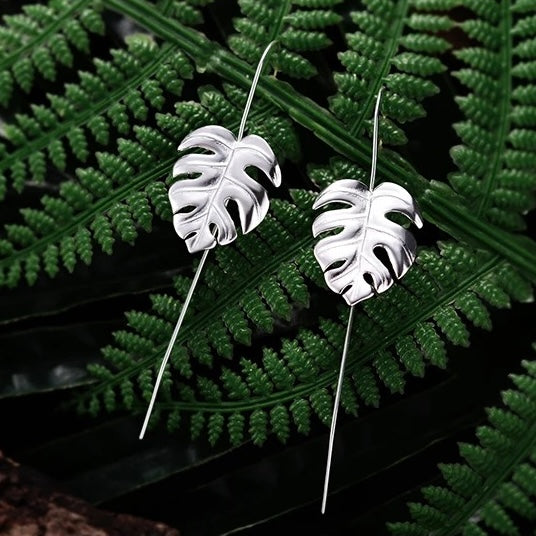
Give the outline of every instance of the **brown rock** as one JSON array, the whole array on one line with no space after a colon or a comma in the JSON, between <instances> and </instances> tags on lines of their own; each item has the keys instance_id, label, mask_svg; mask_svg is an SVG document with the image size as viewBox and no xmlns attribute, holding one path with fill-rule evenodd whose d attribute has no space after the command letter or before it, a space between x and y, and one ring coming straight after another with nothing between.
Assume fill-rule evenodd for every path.
<instances>
[{"instance_id":1,"label":"brown rock","mask_svg":"<svg viewBox=\"0 0 536 536\"><path fill-rule=\"evenodd\" d=\"M123 514L118 514L98 509L79 499L58 491L51 482L27 468L22 467L6 457L0 451L0 536L158 536L180 536L178 531L163 524Z\"/></svg>"}]
</instances>

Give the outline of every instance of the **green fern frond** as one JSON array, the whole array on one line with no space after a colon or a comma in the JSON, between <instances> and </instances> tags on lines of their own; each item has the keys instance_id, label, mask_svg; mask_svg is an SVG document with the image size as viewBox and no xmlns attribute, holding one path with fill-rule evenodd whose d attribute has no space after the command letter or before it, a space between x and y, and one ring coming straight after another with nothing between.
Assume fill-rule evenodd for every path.
<instances>
[{"instance_id":1,"label":"green fern frond","mask_svg":"<svg viewBox=\"0 0 536 536\"><path fill-rule=\"evenodd\" d=\"M382 101L382 142L389 144L406 144L406 136L397 124L423 117L426 113L420 102L425 98L438 93L438 87L429 79L446 69L438 57L451 47L446 39L436 34L449 29L454 23L446 16L437 14L438 11L452 8L453 0L431 3L405 0L369 0L364 3L366 8L351 13L351 18L358 31L346 35L350 50L339 53L339 58L346 71L334 75L339 92L331 99L331 109L348 127L352 135L359 135L364 128L369 128L375 96L381 87L386 86Z\"/></svg>"},{"instance_id":2,"label":"green fern frond","mask_svg":"<svg viewBox=\"0 0 536 536\"><path fill-rule=\"evenodd\" d=\"M475 17L460 24L462 28L477 44L455 52L465 66L454 75L470 90L467 94L456 99L466 119L455 126L463 144L452 149L452 156L460 171L449 176L454 188L472 204L477 214L501 226L514 230L523 229L525 225L522 215L534 207L536 181L533 173L536 162L533 152L536 130L534 71L536 52L533 46L536 28L531 11L524 10L522 1L507 2L494 0L487 3L487 9L481 12L475 2L461 2L475 12Z\"/></svg>"},{"instance_id":3,"label":"green fern frond","mask_svg":"<svg viewBox=\"0 0 536 536\"><path fill-rule=\"evenodd\" d=\"M41 199L42 209L22 209L21 213L24 223L6 224L4 237L0 241L0 271L6 275L0 279L0 284L13 287L19 283L29 262L27 281L34 282L40 268L34 258L43 259L43 268L50 277L55 277L61 263L71 272L79 258L88 265L91 261L92 245L98 245L106 253L111 254L116 238L131 244L136 240L140 228L149 232L154 213L165 219L171 218L166 186L162 180L168 175L176 154L175 143L193 129L207 123L229 124L233 128L238 126L246 94L231 86L226 86L227 95L210 88L201 88L200 103L182 101L176 105L177 114L155 114L159 130L145 126L132 126L132 138L119 138L117 145L117 154L105 152L96 154L98 166L76 169L77 179L65 181L59 186L59 196L46 195ZM278 152L280 159L296 158L298 154L298 142L288 120L281 118L270 105L258 103L252 110L250 131L266 138ZM187 74L191 72L182 55L174 52L175 61L182 66L181 71ZM148 80L142 84L147 94L156 91L157 87ZM74 240L83 234L84 240ZM158 91L154 98L161 98ZM158 103L148 102L153 107Z\"/></svg>"},{"instance_id":4,"label":"green fern frond","mask_svg":"<svg viewBox=\"0 0 536 536\"><path fill-rule=\"evenodd\" d=\"M285 407L299 431L309 430L312 414L327 424L330 419L337 364L343 344L345 315L340 320L322 319L318 329L300 329L292 339L284 339L279 350L265 347L262 356L229 360L237 346L249 345L256 334L272 330L275 318L285 322L292 310L307 303L310 284L324 288L323 276L313 258L310 230L310 209L314 196L305 191L294 191L295 204L275 200L271 212L257 232L243 237L232 246L217 249L206 271L171 357L172 399L159 404L161 411L192 413L196 416L196 433L201 433L200 414L209 419L216 412L225 418L241 413L244 422L250 422L250 435L257 444L264 441L271 429L280 439L288 437L288 421L279 407ZM445 342L467 346L469 341L466 323L489 329L489 306L507 307L510 299L530 300L531 286L499 258L453 244L440 244L440 252L428 248L421 251L416 265L401 283L385 294L364 304L355 321L355 333L368 333L367 339L357 337L349 356L348 372L352 380L345 385L342 406L348 413L356 415L359 403L378 405L382 385L392 392L403 392L407 373L422 377L427 363L442 367L446 364ZM135 337L121 335L119 346L105 349L103 356L114 376L98 382L91 393L99 399L110 388L114 390L125 381L131 382L136 393L147 392L150 381L139 384L139 372L158 366L165 344L190 283L186 277L176 282L178 300L168 295L153 296L154 323L167 322L167 331L141 332L131 325ZM356 175L355 166L338 162L338 167ZM292 285L281 277L289 268L294 275ZM329 175L323 168L312 175ZM189 399L181 398L186 386ZM211 431L211 441L220 436ZM204 373L206 365L213 370Z\"/></svg>"},{"instance_id":5,"label":"green fern frond","mask_svg":"<svg viewBox=\"0 0 536 536\"><path fill-rule=\"evenodd\" d=\"M510 375L516 388L504 391L502 397L505 407L487 409L489 423L478 428L476 434L480 445L461 443L459 448L463 463L439 465L446 484L439 486L428 486L422 490L426 502L408 504L413 521L389 524L391 531L395 536L424 535L433 534L438 536L460 534L467 536L484 536L491 533L508 534L519 534L519 523L522 519L534 522L536 518L536 505L533 498L536 493L536 469L534 465L536 458L536 361L522 361L527 373Z\"/></svg>"},{"instance_id":6,"label":"green fern frond","mask_svg":"<svg viewBox=\"0 0 536 536\"><path fill-rule=\"evenodd\" d=\"M170 3L171 13L175 18L183 24L190 26L201 24L204 20L202 8L214 1L215 0L172 0Z\"/></svg>"},{"instance_id":7,"label":"green fern frond","mask_svg":"<svg viewBox=\"0 0 536 536\"><path fill-rule=\"evenodd\" d=\"M50 105L33 105L31 114L17 114L14 122L6 126L6 135L11 145L0 162L0 173L7 182L8 176L15 190L21 192L27 181L40 182L44 181L48 163L62 172L65 168L68 153L82 164L90 155L87 147L95 143L105 146L109 143L111 129L125 136L131 131L134 122L145 122L150 114L162 108L165 97L177 96L181 94L185 79L192 79L193 71L190 62L181 52L168 45L159 47L149 36L138 34L127 37L127 48L111 50L112 60L94 59L94 71L80 71L78 84L66 84L63 95L48 95Z\"/></svg>"},{"instance_id":8,"label":"green fern frond","mask_svg":"<svg viewBox=\"0 0 536 536\"><path fill-rule=\"evenodd\" d=\"M90 54L89 33L104 34L104 23L100 15L101 5L100 0L51 0L47 5L35 4L23 6L21 14L3 16L3 24L0 29L0 105L6 107L10 100L14 90L19 86L26 94L32 89L37 73L47 80L56 80L57 63L71 67L73 63L73 49L79 53Z\"/></svg>"},{"instance_id":9,"label":"green fern frond","mask_svg":"<svg viewBox=\"0 0 536 536\"><path fill-rule=\"evenodd\" d=\"M321 50L332 44L326 33L328 28L340 22L342 18L333 8L343 0L324 0L320 2L316 0L284 1L271 0L260 3L252 0L240 0L239 4L243 17L235 19L235 28L239 33L228 38L229 45L236 55L252 63L256 62L269 42L277 38L280 44L272 54L270 61L278 71L296 78L310 78L318 72L311 60L306 57L308 52Z\"/></svg>"},{"instance_id":10,"label":"green fern frond","mask_svg":"<svg viewBox=\"0 0 536 536\"><path fill-rule=\"evenodd\" d=\"M482 222L462 201L462 197L453 195L452 189L445 186L440 190L432 183L433 188L404 160L390 151L384 151L378 163L378 173L387 180L398 182L410 189L420 204L424 217L455 238L465 240L474 245L499 254L531 278L536 277L536 244L516 236L496 225ZM246 90L250 88L254 69L215 41L207 40L197 32L149 8L144 0L106 0L107 7L131 17L141 25L167 41L175 44L185 51L202 71L207 71ZM323 142L340 154L359 163L362 167L368 167L371 155L370 140L365 136L353 136L345 126L329 111L313 100L306 98L291 85L273 77L261 77L258 88L258 95L265 99L297 123L310 131ZM417 1L415 5L420 9L434 9L435 3ZM438 5L440 9L445 9L445 2L441 0Z\"/></svg>"}]
</instances>

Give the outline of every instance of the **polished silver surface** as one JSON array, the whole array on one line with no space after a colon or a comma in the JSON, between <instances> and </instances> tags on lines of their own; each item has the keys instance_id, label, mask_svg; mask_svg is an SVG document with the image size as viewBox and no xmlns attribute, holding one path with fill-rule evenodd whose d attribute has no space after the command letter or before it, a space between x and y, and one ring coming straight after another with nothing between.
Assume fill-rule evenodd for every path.
<instances>
[{"instance_id":1,"label":"polished silver surface","mask_svg":"<svg viewBox=\"0 0 536 536\"><path fill-rule=\"evenodd\" d=\"M277 187L281 182L281 173L274 154L265 140L256 135L243 136L254 94L267 56L276 41L272 41L265 49L257 66L241 120L237 139L227 128L215 125L205 126L190 133L179 146L179 151L200 148L211 154L189 154L179 158L173 169L173 177L194 174L196 178L183 180L173 184L168 193L173 211L175 228L180 237L185 239L190 252L204 251L185 300L161 364L139 437L144 438L165 370L210 249L218 243L227 244L236 238L236 229L227 209L227 203L231 200L237 203L243 233L247 233L258 225L267 213L269 203L266 191L245 172L246 168L254 166L262 170Z\"/></svg>"},{"instance_id":2,"label":"polished silver surface","mask_svg":"<svg viewBox=\"0 0 536 536\"><path fill-rule=\"evenodd\" d=\"M315 257L321 266L330 289L342 295L350 306L348 321L333 409L324 482L321 511L324 515L326 508L334 441L346 362L350 343L355 304L388 289L394 281L389 269L376 254L377 248L383 248L386 252L396 278L402 277L414 261L416 253L416 242L410 232L386 218L389 213L399 212L421 228L422 222L416 203L405 189L393 183L384 183L374 189L376 176L379 141L379 118L382 88L377 95L374 113L372 157L369 187L357 180L339 180L327 187L316 200L312 208L317 209L333 203L350 206L325 212L316 218L313 224L313 235L316 237L324 233L331 233L319 241L314 250Z\"/></svg>"},{"instance_id":3,"label":"polished silver surface","mask_svg":"<svg viewBox=\"0 0 536 536\"><path fill-rule=\"evenodd\" d=\"M228 202L233 201L237 204L242 231L246 234L260 224L268 211L269 201L265 188L251 177L245 170L249 167L256 167L264 173L276 187L281 184L281 172L274 153L266 141L259 136L249 135L239 140L226 128L216 125L210 125L195 130L183 140L178 149L182 151L197 148L210 151L210 154L186 154L178 159L173 169L174 177L198 175L196 178L179 180L170 187L169 196L173 212L174 227L178 235L185 240L189 251L193 253L214 247L218 243L223 245L232 242L237 236L235 225L227 209Z\"/></svg>"},{"instance_id":4,"label":"polished silver surface","mask_svg":"<svg viewBox=\"0 0 536 536\"><path fill-rule=\"evenodd\" d=\"M355 180L340 180L327 187L318 197L313 206L315 210L331 203L347 204L350 208L341 208L325 212L316 218L313 224L313 233L315 237L325 232L341 229L338 233L321 239L314 248L315 257L324 271L325 279L330 289L342 295L349 305L353 305L374 295L385 291L393 285L394 279L389 269L376 254L376 248L383 248L386 252L396 278L401 278L413 263L416 255L416 241L409 231L385 217L394 211L403 214L420 228L422 222L417 206L410 194L401 186L388 182L384 182L371 191L362 182ZM342 265L333 267L337 263Z\"/></svg>"}]
</instances>

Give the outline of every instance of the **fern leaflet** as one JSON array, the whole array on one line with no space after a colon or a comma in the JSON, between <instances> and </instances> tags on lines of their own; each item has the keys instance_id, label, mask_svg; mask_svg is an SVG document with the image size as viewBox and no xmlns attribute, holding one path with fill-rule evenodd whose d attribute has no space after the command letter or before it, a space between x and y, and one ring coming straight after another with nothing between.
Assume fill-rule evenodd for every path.
<instances>
[{"instance_id":1,"label":"fern leaflet","mask_svg":"<svg viewBox=\"0 0 536 536\"><path fill-rule=\"evenodd\" d=\"M269 431L269 414L280 405L302 417L295 424L299 430L308 430L312 413L327 423L331 417L332 389L336 380L336 361L341 350L344 334L344 321L323 320L319 329L301 329L293 339L285 340L279 350L265 348L262 356L230 361L235 345L247 345L264 330L272 331L274 319L288 320L293 309L307 303L310 283L324 287L323 277L311 254L310 218L303 216L314 198L307 192L295 191L297 206L275 200L272 211L256 234L243 236L234 246L217 249L215 261L207 265L205 277L178 340L171 362L172 387L168 399L157 405L160 411L172 412L174 421L177 412L194 413L192 425L198 435L212 413L241 414L243 423L250 423L250 435L257 442L264 441ZM404 370L420 377L427 361L440 367L447 364L443 338L455 344L468 345L468 332L460 312L474 325L490 329L490 319L486 302L498 307L508 306L511 298L527 300L532 296L530 286L503 261L486 254L476 254L461 246L444 243L439 254L432 249L421 251L416 266L401 283L382 296L366 303L356 320L356 332L371 334L349 354L349 372L354 372L354 384L345 387L343 405L353 415L357 410L358 398L370 405L378 405L381 383L396 393L404 391ZM143 371L157 363L181 303L168 295L152 296L153 312L138 318L128 314L131 330L116 334L117 346L104 348L103 355L110 368L104 375L99 365L96 375L99 381L85 402L94 411L99 407L102 394L129 383L129 408L141 408L144 394L150 395L152 375ZM360 172L346 162L336 161L337 176L354 176ZM184 298L190 282L181 277L176 284L180 300ZM287 437L286 424L273 430L280 437ZM266 262L266 250L272 251L270 263ZM326 176L326 170L322 169L312 174ZM400 323L402 302L405 321ZM244 276L244 266L248 266L246 282ZM213 429L211 439L217 437Z\"/></svg>"},{"instance_id":2,"label":"fern leaflet","mask_svg":"<svg viewBox=\"0 0 536 536\"><path fill-rule=\"evenodd\" d=\"M97 0L51 0L47 5L35 4L24 6L21 14L3 16L4 25L0 27L0 105L7 107L16 85L28 94L35 82L36 71L47 80L56 80L57 63L71 67L73 63L73 49L84 54L90 54L89 33L104 34L104 23L100 15L101 3Z\"/></svg>"},{"instance_id":3,"label":"fern leaflet","mask_svg":"<svg viewBox=\"0 0 536 536\"><path fill-rule=\"evenodd\" d=\"M504 390L502 397L505 407L487 409L489 423L478 428L476 432L480 445L461 443L459 452L463 458L463 463L439 465L446 484L439 486L429 486L422 489L426 503L410 503L409 507L413 522L390 523L391 532L396 536L443 535L485 536L490 532L509 535L520 534L518 526L521 519L534 521L536 517L536 506L533 499L536 492L536 375L536 361L522 361L526 373L510 375L517 389Z\"/></svg>"},{"instance_id":4,"label":"fern leaflet","mask_svg":"<svg viewBox=\"0 0 536 536\"><path fill-rule=\"evenodd\" d=\"M476 213L501 226L516 230L526 228L522 215L535 206L534 191L536 184L533 171L536 161L533 152L536 135L534 68L536 55L533 45L536 32L531 10L524 7L524 1L491 0L483 10L472 0L460 2L474 11L475 17L460 24L469 37L477 42L477 46L471 46L455 52L466 66L454 74L470 90L467 94L456 99L466 119L455 126L463 144L452 149L452 156L459 168L459 172L452 174L449 179L454 188L472 203Z\"/></svg>"}]
</instances>

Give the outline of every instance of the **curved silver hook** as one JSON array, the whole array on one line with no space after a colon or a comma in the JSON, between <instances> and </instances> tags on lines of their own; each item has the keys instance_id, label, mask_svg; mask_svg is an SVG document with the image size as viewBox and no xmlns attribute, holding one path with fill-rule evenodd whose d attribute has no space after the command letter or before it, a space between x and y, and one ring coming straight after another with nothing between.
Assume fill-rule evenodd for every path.
<instances>
[{"instance_id":1,"label":"curved silver hook","mask_svg":"<svg viewBox=\"0 0 536 536\"><path fill-rule=\"evenodd\" d=\"M268 44L263 53L261 57L257 66L256 71L252 83L248 96L244 111L242 117L239 129L238 138L239 142L242 138L244 133L246 121L249 113L254 95L264 64L266 58L274 44L278 41L274 40Z\"/></svg>"},{"instance_id":2,"label":"curved silver hook","mask_svg":"<svg viewBox=\"0 0 536 536\"><path fill-rule=\"evenodd\" d=\"M374 188L376 175L377 163L379 140L379 117L380 107L383 89L384 87L380 88L377 96L373 120L374 124L373 129L373 138L372 157L371 172L369 184L369 189L372 191Z\"/></svg>"}]
</instances>

